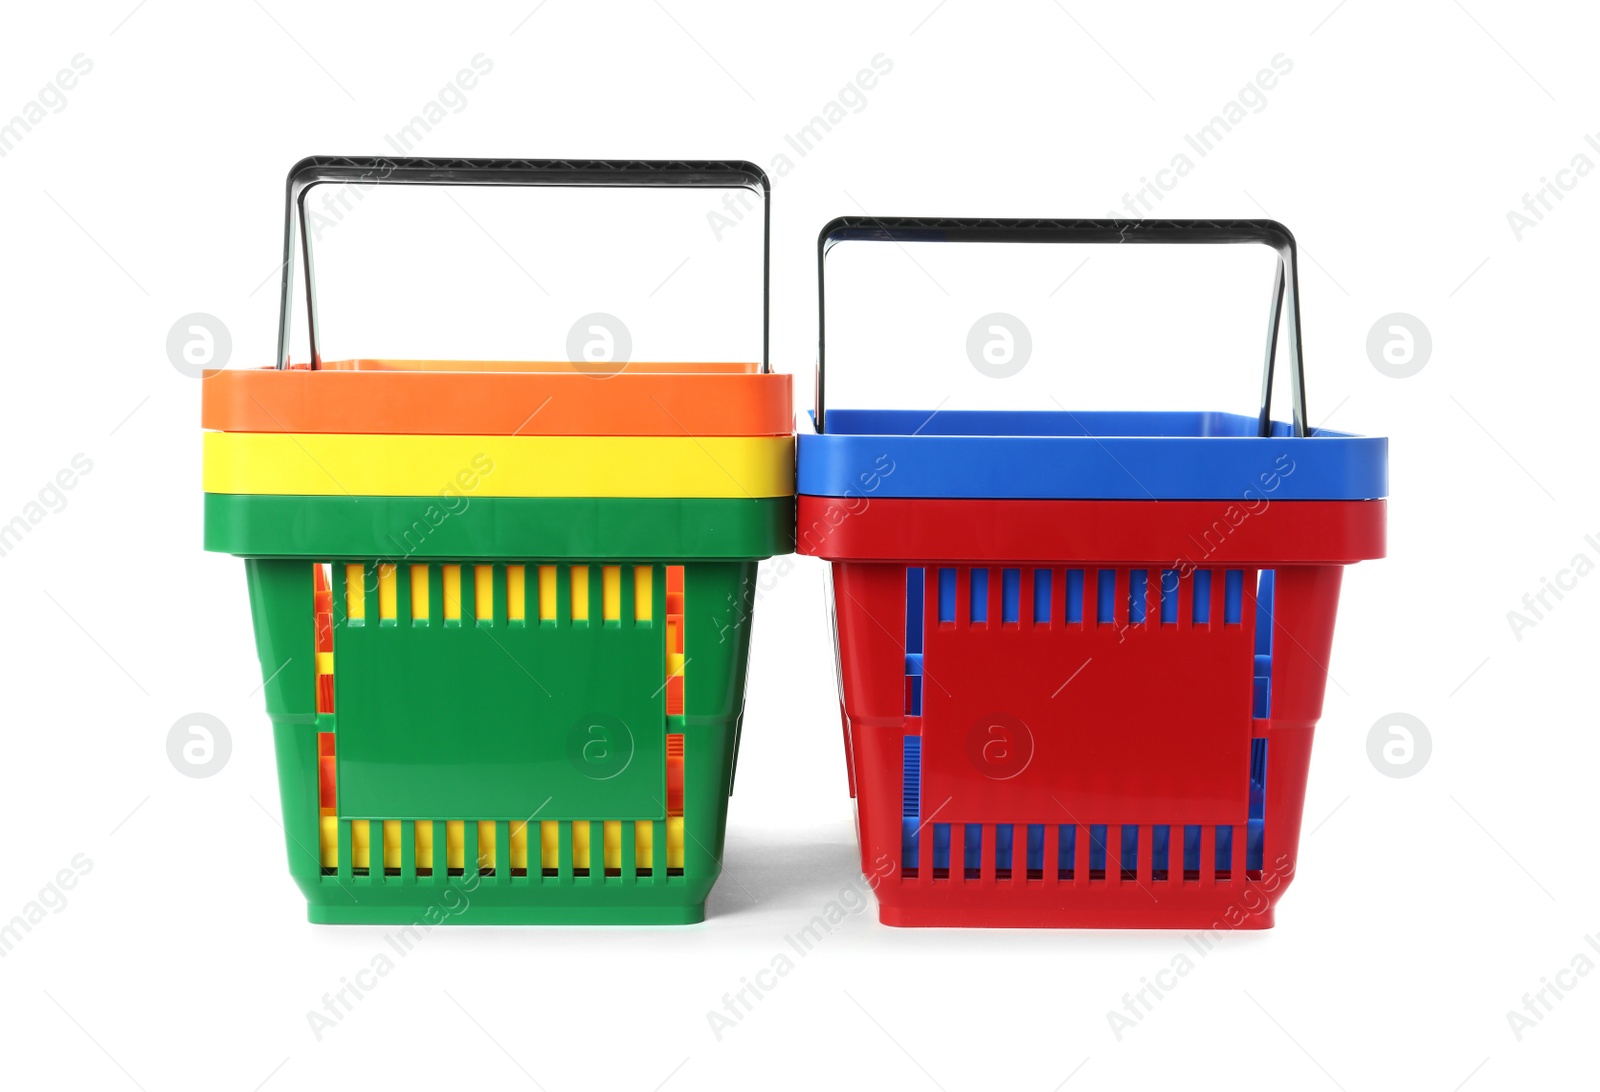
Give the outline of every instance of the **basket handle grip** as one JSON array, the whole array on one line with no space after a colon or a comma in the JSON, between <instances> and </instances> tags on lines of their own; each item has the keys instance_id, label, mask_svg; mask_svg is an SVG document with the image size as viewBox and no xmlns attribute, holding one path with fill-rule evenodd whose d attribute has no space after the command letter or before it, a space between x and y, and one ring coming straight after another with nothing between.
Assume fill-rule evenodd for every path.
<instances>
[{"instance_id":1,"label":"basket handle grip","mask_svg":"<svg viewBox=\"0 0 1600 1092\"><path fill-rule=\"evenodd\" d=\"M321 367L311 239L306 227L305 195L316 185L333 182L372 184L571 187L751 189L760 192L763 209L763 323L762 372L769 371L768 354L770 303L770 185L767 175L752 163L739 161L465 159L312 156L295 163L288 174L277 361L278 369L288 367L296 236L304 265L311 368Z\"/></svg>"},{"instance_id":2,"label":"basket handle grip","mask_svg":"<svg viewBox=\"0 0 1600 1092\"><path fill-rule=\"evenodd\" d=\"M1051 220L1023 219L893 218L853 216L837 218L823 227L818 240L819 327L816 385L816 428L825 432L826 301L824 268L827 252L834 243L851 240L946 242L1069 243L1260 243L1277 251L1278 260L1270 312L1258 428L1259 436L1271 435L1270 408L1279 325L1287 311L1294 436L1306 436L1307 424L1295 237L1282 224L1271 220Z\"/></svg>"}]
</instances>

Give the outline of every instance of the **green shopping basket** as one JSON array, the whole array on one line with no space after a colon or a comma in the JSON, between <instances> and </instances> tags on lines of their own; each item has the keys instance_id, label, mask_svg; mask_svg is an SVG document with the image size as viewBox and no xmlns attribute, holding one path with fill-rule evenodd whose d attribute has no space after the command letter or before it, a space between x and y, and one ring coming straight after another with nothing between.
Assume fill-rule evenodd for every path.
<instances>
[{"instance_id":1,"label":"green shopping basket","mask_svg":"<svg viewBox=\"0 0 1600 1092\"><path fill-rule=\"evenodd\" d=\"M599 380L566 363L324 362L318 358L313 310L311 366L289 365L287 344L296 222L305 190L322 182L749 187L766 196L766 177L748 164L311 159L291 171L279 367L207 376L206 548L244 557L268 714L273 722L288 861L314 923L683 923L699 921L719 870L740 730L757 562L793 547L792 436L771 434L771 420L788 421L789 380L757 365L648 365ZM505 483L554 481L543 465L581 440L569 423L598 413L551 414L548 425L507 409L507 400L535 409L550 399L588 399L629 425L628 455L581 479L601 496L530 495ZM628 496L644 465L681 467L689 484L728 477L696 465L695 447L716 441L684 436L666 397L696 398L729 399L716 427L751 468L722 495ZM312 480L296 467L262 466L261 451L282 452L267 428L311 452L382 461L404 495L286 494L275 483ZM394 424L416 418L418 382L426 382L446 441L479 434L502 463L465 472L475 485L439 495L432 436ZM398 466L418 467L411 490Z\"/></svg>"}]
</instances>

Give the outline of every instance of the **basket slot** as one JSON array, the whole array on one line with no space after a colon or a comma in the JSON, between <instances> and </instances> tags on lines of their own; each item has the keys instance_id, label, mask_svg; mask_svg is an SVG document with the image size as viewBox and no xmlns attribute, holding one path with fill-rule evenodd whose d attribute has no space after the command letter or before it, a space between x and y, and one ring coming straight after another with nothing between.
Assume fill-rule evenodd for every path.
<instances>
[{"instance_id":1,"label":"basket slot","mask_svg":"<svg viewBox=\"0 0 1600 1092\"><path fill-rule=\"evenodd\" d=\"M1067 569L1065 575L1065 595L1063 619L1067 624L1082 625L1083 619L1085 588L1085 569Z\"/></svg>"},{"instance_id":2,"label":"basket slot","mask_svg":"<svg viewBox=\"0 0 1600 1092\"><path fill-rule=\"evenodd\" d=\"M1140 827L1134 824L1123 824L1120 829L1120 842L1118 858L1119 879L1123 881L1136 881L1138 877L1138 869L1140 838Z\"/></svg>"},{"instance_id":3,"label":"basket slot","mask_svg":"<svg viewBox=\"0 0 1600 1092\"><path fill-rule=\"evenodd\" d=\"M946 568L938 569L938 621L941 625L955 623L955 606L957 598L958 575L956 568Z\"/></svg>"},{"instance_id":4,"label":"basket slot","mask_svg":"<svg viewBox=\"0 0 1600 1092\"><path fill-rule=\"evenodd\" d=\"M1242 620L1243 578L1243 570L1231 569L1225 571L1225 588L1224 623L1230 625L1240 624Z\"/></svg>"},{"instance_id":5,"label":"basket slot","mask_svg":"<svg viewBox=\"0 0 1600 1092\"><path fill-rule=\"evenodd\" d=\"M1098 569L1097 574L1095 600L1096 622L1102 625L1114 624L1116 620L1116 569Z\"/></svg>"},{"instance_id":6,"label":"basket slot","mask_svg":"<svg viewBox=\"0 0 1600 1092\"><path fill-rule=\"evenodd\" d=\"M1151 861L1151 878L1153 882L1168 882L1170 875L1171 845L1171 825L1159 824L1150 827Z\"/></svg>"},{"instance_id":7,"label":"basket slot","mask_svg":"<svg viewBox=\"0 0 1600 1092\"><path fill-rule=\"evenodd\" d=\"M1129 571L1128 620L1130 625L1141 625L1145 623L1148 605L1148 569L1134 569Z\"/></svg>"},{"instance_id":8,"label":"basket slot","mask_svg":"<svg viewBox=\"0 0 1600 1092\"><path fill-rule=\"evenodd\" d=\"M1052 602L1053 578L1052 569L1034 569L1033 584L1033 621L1035 625L1050 625L1052 616Z\"/></svg>"},{"instance_id":9,"label":"basket slot","mask_svg":"<svg viewBox=\"0 0 1600 1092\"><path fill-rule=\"evenodd\" d=\"M1181 578L1179 571L1175 569L1165 569L1160 571L1159 597L1160 601L1160 621L1162 625L1176 625L1179 617L1179 597Z\"/></svg>"},{"instance_id":10,"label":"basket slot","mask_svg":"<svg viewBox=\"0 0 1600 1092\"><path fill-rule=\"evenodd\" d=\"M1003 568L1002 572L1001 593L1001 620L1003 625L1015 625L1019 623L1021 593L1021 570L1016 568Z\"/></svg>"},{"instance_id":11,"label":"basket slot","mask_svg":"<svg viewBox=\"0 0 1600 1092\"><path fill-rule=\"evenodd\" d=\"M985 568L971 568L969 572L969 622L973 625L987 625L990 616L989 603L989 570Z\"/></svg>"},{"instance_id":12,"label":"basket slot","mask_svg":"<svg viewBox=\"0 0 1600 1092\"><path fill-rule=\"evenodd\" d=\"M916 567L906 569L905 652L905 715L910 716L921 716L923 675L925 569Z\"/></svg>"},{"instance_id":13,"label":"basket slot","mask_svg":"<svg viewBox=\"0 0 1600 1092\"><path fill-rule=\"evenodd\" d=\"M1212 603L1212 571L1200 568L1192 574L1192 619L1194 626L1210 625Z\"/></svg>"},{"instance_id":14,"label":"basket slot","mask_svg":"<svg viewBox=\"0 0 1600 1092\"><path fill-rule=\"evenodd\" d=\"M1263 868L1265 821L1268 739L1264 737L1252 739L1249 810L1247 825L1246 870L1248 879L1260 879Z\"/></svg>"}]
</instances>

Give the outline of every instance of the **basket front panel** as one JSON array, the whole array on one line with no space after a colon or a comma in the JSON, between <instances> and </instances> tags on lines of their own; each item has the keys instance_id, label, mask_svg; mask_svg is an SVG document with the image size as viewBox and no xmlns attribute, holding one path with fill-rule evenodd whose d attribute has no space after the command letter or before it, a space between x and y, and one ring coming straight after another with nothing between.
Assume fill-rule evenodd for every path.
<instances>
[{"instance_id":1,"label":"basket front panel","mask_svg":"<svg viewBox=\"0 0 1600 1092\"><path fill-rule=\"evenodd\" d=\"M342 818L586 819L659 819L665 815L665 581L654 579L650 620L635 621L630 573L621 582L620 618L604 621L598 566L589 585L588 619L574 621L566 566L562 566L559 609L554 618L506 619L506 566L493 566L493 620L478 621L473 579L461 580L459 618L453 625L441 618L440 565L429 566L431 612L421 623L412 621L406 565L400 565L392 621L378 617L376 596L368 595L362 620L347 617L344 566L336 566L334 649L338 745L339 812Z\"/></svg>"},{"instance_id":2,"label":"basket front panel","mask_svg":"<svg viewBox=\"0 0 1600 1092\"><path fill-rule=\"evenodd\" d=\"M1174 580L1175 608L1162 612L1161 569L1082 569L1081 594L1073 606L1066 591L1073 569L1001 569L955 569L955 611L940 606L939 570L928 569L922 720L924 814L945 822L1142 823L1225 824L1245 822L1248 801L1254 660L1254 571L1241 572L1234 583L1253 589L1227 605L1223 570L1210 581L1208 623L1195 624L1193 575ZM1142 620L1130 620L1130 573L1144 573L1146 604ZM975 621L973 606L973 572L989 574L984 621ZM1036 570L1052 574L1038 580L1044 605L1034 614Z\"/></svg>"}]
</instances>

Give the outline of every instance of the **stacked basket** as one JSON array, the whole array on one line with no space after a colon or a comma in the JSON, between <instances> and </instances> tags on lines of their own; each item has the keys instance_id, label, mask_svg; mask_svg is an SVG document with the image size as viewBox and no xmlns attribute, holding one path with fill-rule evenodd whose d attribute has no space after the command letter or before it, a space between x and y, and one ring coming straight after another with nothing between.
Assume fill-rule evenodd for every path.
<instances>
[{"instance_id":1,"label":"stacked basket","mask_svg":"<svg viewBox=\"0 0 1600 1092\"><path fill-rule=\"evenodd\" d=\"M831 244L848 241L1264 243L1279 253L1261 411L1255 416L1207 413L982 412L824 409L820 362L817 414L800 422L798 550L831 560L846 749L865 872L874 879L883 922L899 925L1263 928L1293 876L1313 729L1320 716L1343 566L1385 554L1386 441L1306 428L1293 238L1276 223L847 219L828 224L819 243L819 268ZM1269 415L1279 315L1288 316L1294 422L1274 423Z\"/></svg>"},{"instance_id":2,"label":"stacked basket","mask_svg":"<svg viewBox=\"0 0 1600 1092\"><path fill-rule=\"evenodd\" d=\"M315 922L697 922L718 872L739 732L756 563L791 548L793 511L790 379L754 364L632 364L610 376L567 364L317 359L313 324L313 366L286 367L289 267L278 369L210 372L204 385L206 548L245 557L258 651L275 735L289 864ZM389 183L672 185L751 185L765 192L765 176L744 164L306 160L290 174L290 234L305 189L352 174Z\"/></svg>"}]
</instances>

